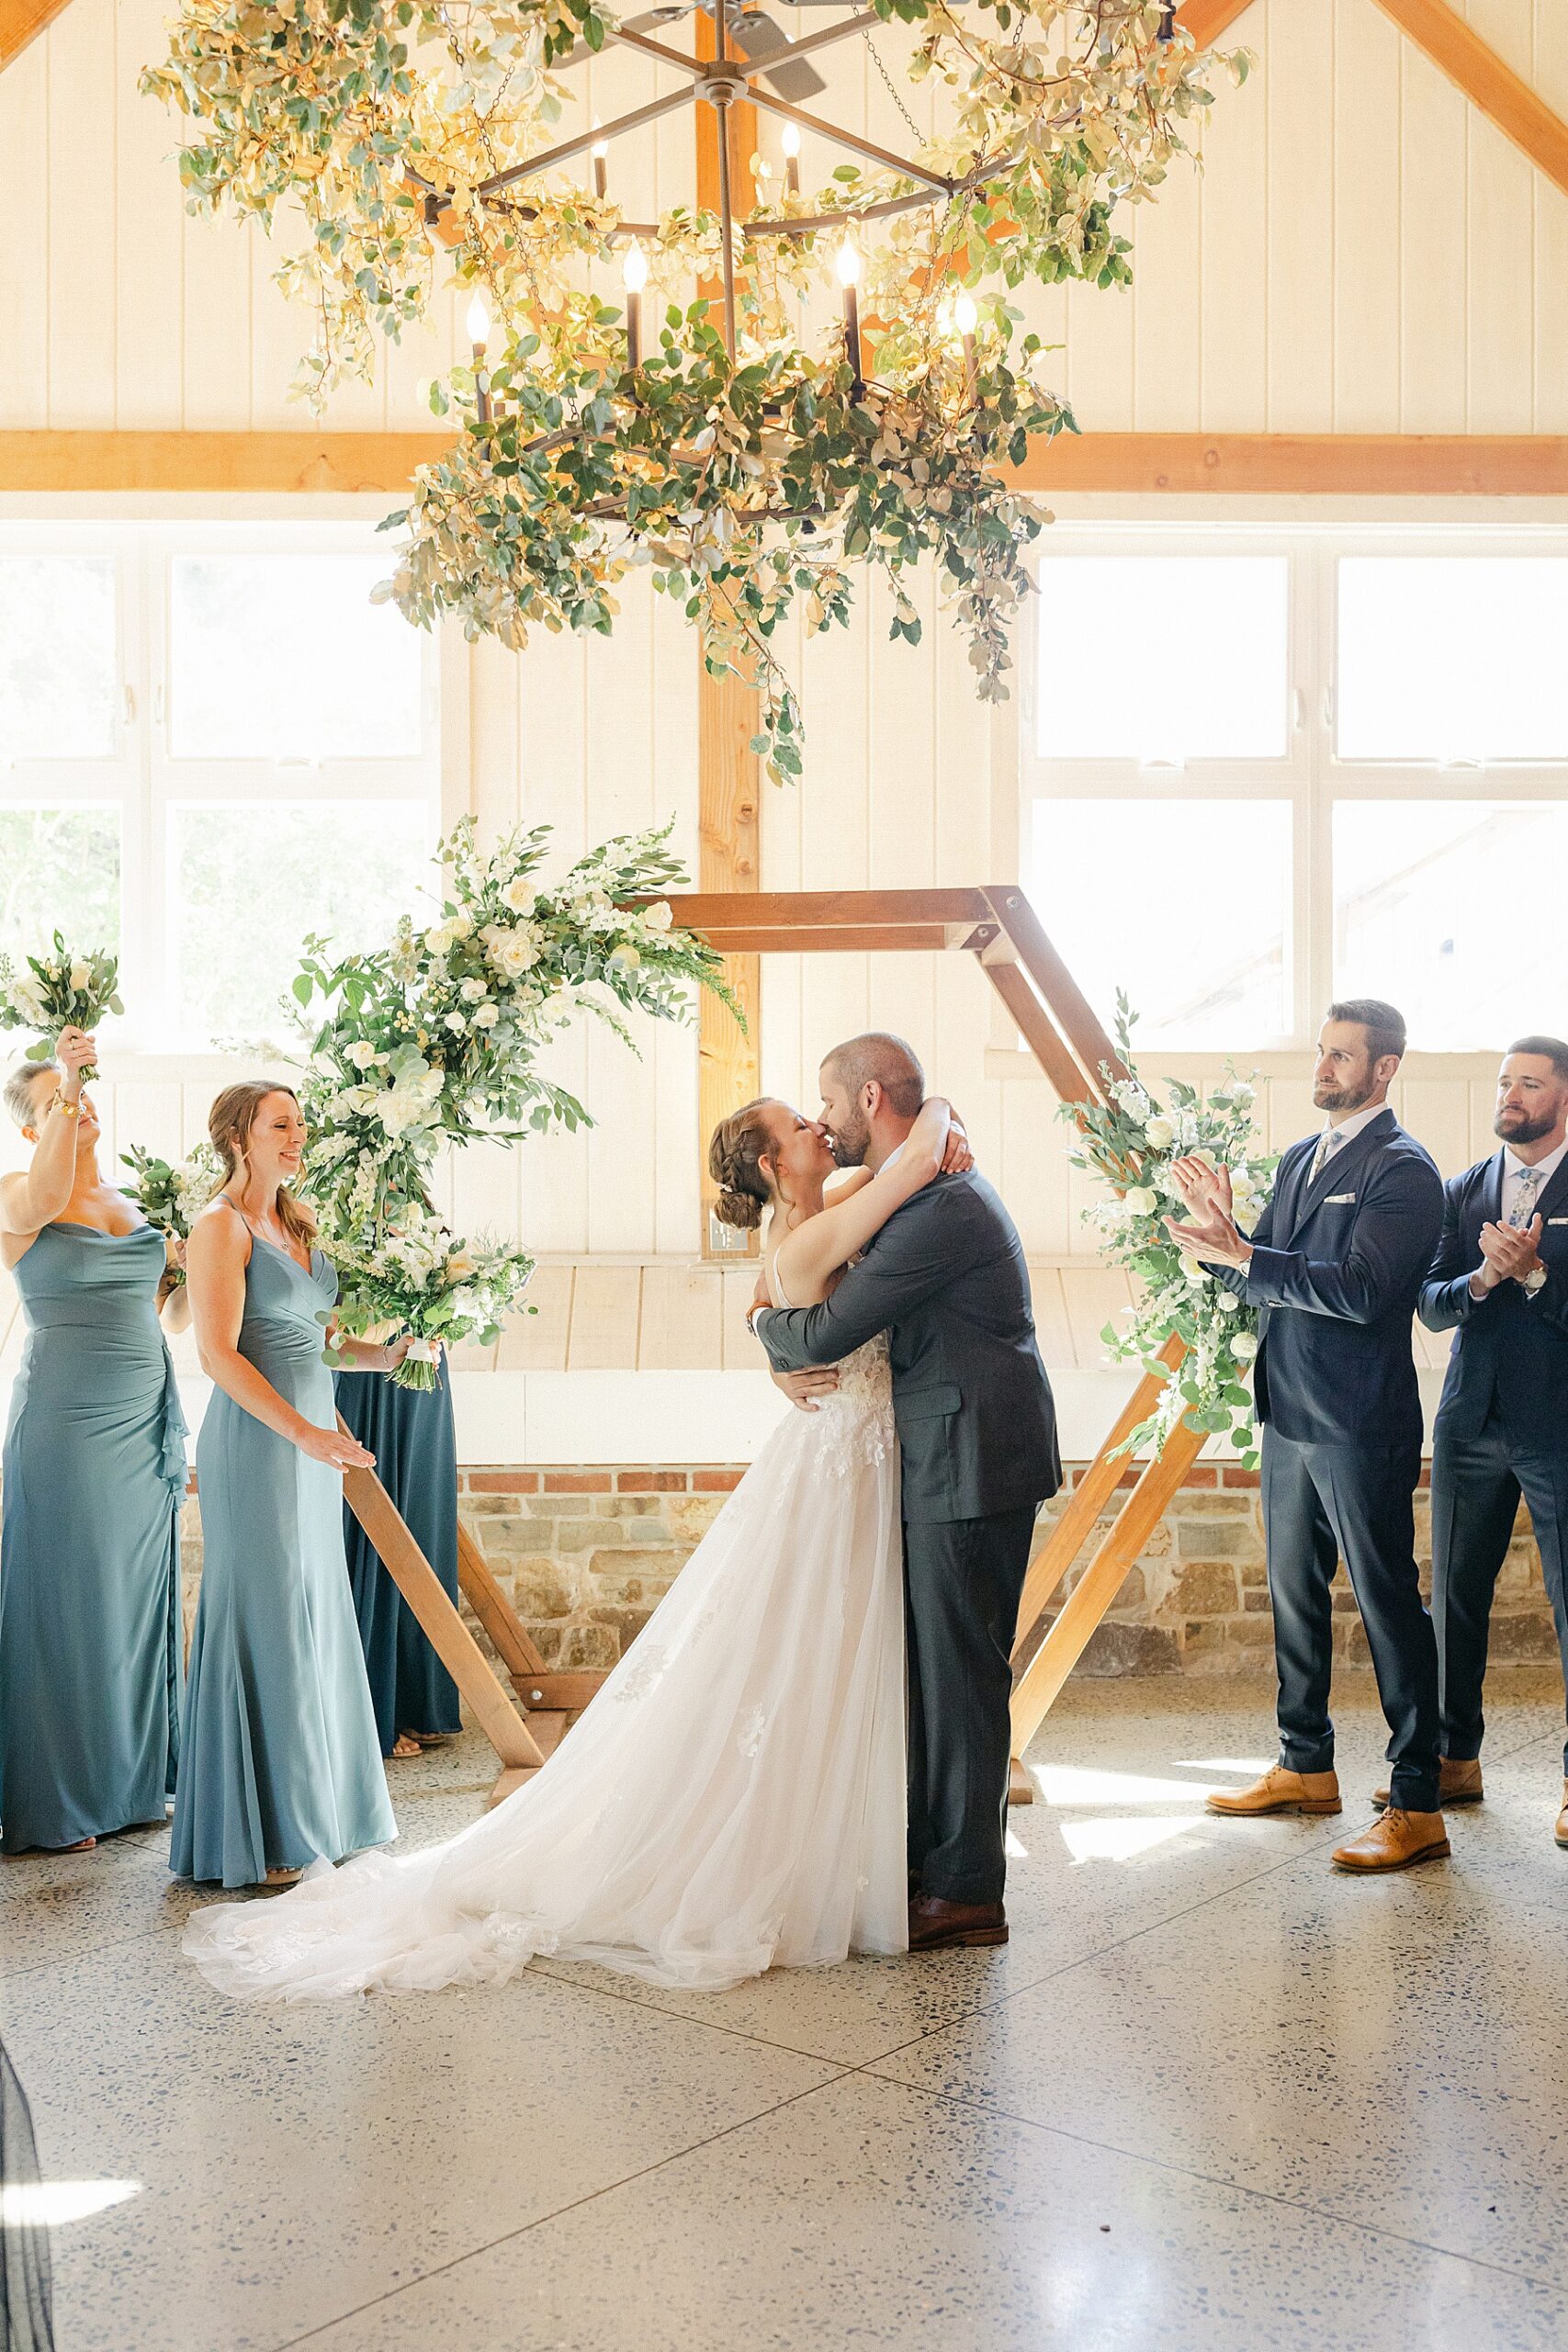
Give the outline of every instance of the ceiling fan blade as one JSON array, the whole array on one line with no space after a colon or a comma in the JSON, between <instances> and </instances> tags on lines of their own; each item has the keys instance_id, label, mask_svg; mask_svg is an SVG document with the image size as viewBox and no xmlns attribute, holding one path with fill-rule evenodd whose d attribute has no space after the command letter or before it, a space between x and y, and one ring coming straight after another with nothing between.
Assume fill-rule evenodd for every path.
<instances>
[{"instance_id":1,"label":"ceiling fan blade","mask_svg":"<svg viewBox=\"0 0 1568 2352\"><path fill-rule=\"evenodd\" d=\"M734 14L730 21L734 36L753 71L761 71L780 96L795 105L826 90L827 85L807 60L793 60L784 55L791 44L790 36L772 19L759 11ZM771 67L768 61L776 56L783 60L776 67Z\"/></svg>"}]
</instances>

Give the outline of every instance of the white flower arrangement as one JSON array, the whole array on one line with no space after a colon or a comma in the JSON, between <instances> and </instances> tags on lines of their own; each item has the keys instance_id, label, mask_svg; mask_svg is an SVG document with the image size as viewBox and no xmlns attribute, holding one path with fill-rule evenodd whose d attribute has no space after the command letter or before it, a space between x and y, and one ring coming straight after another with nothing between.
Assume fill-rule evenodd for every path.
<instances>
[{"instance_id":1,"label":"white flower arrangement","mask_svg":"<svg viewBox=\"0 0 1568 2352\"><path fill-rule=\"evenodd\" d=\"M222 1181L222 1165L211 1146L203 1141L183 1160L169 1162L137 1146L120 1156L133 1172L133 1181L125 1187L127 1196L137 1203L149 1223L167 1239L186 1240L200 1211L211 1202ZM175 1270L173 1279L183 1283L184 1272Z\"/></svg>"},{"instance_id":2,"label":"white flower arrangement","mask_svg":"<svg viewBox=\"0 0 1568 2352\"><path fill-rule=\"evenodd\" d=\"M1137 1078L1130 1035L1136 1018L1118 993L1115 1043L1129 1077L1108 1083L1109 1104L1064 1104L1062 1114L1079 1128L1069 1159L1114 1188L1115 1199L1089 1206L1084 1216L1103 1237L1107 1254L1132 1272L1140 1295L1123 1329L1107 1326L1101 1337L1116 1358L1135 1362L1165 1385L1156 1411L1131 1432L1120 1452L1161 1451L1177 1426L1229 1437L1247 1467L1258 1463L1253 1402L1246 1382L1258 1351L1256 1311L1169 1239L1165 1216L1184 1215L1171 1169L1177 1157L1195 1155L1229 1169L1237 1223L1249 1230L1269 1187L1274 1160L1259 1151L1250 1121L1256 1088L1232 1074L1201 1101L1193 1087L1172 1080L1163 1107ZM1174 1372L1159 1361L1160 1351L1176 1336L1187 1350Z\"/></svg>"},{"instance_id":3,"label":"white flower arrangement","mask_svg":"<svg viewBox=\"0 0 1568 2352\"><path fill-rule=\"evenodd\" d=\"M10 957L0 954L0 1028L26 1028L39 1032L37 1042L27 1049L26 1059L40 1064L52 1058L59 1034L68 1026L92 1032L105 1013L121 1014L125 1009L118 991L118 956L102 949L82 956L68 948L60 932L53 933L53 954L26 958L27 970L19 972ZM85 1080L96 1078L96 1069L89 1065L82 1073Z\"/></svg>"},{"instance_id":4,"label":"white flower arrangement","mask_svg":"<svg viewBox=\"0 0 1568 2352\"><path fill-rule=\"evenodd\" d=\"M391 1320L413 1336L410 1351L390 1376L396 1385L429 1392L437 1386L439 1350L474 1337L486 1345L497 1337L503 1317L517 1307L535 1266L531 1257L492 1240L460 1240L426 1204L410 1202L400 1221L360 1246L335 1237L331 1250L340 1282L334 1337L361 1334ZM325 1360L337 1363L333 1340L329 1340Z\"/></svg>"}]
</instances>

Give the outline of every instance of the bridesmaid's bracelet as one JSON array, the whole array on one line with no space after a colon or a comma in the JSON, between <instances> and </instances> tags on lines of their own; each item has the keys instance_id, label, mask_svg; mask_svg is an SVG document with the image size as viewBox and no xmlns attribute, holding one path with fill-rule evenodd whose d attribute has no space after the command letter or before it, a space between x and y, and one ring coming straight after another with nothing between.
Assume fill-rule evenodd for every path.
<instances>
[{"instance_id":1,"label":"bridesmaid's bracelet","mask_svg":"<svg viewBox=\"0 0 1568 2352\"><path fill-rule=\"evenodd\" d=\"M68 1103L58 1096L51 1108L71 1120L76 1120L80 1114L80 1103Z\"/></svg>"}]
</instances>

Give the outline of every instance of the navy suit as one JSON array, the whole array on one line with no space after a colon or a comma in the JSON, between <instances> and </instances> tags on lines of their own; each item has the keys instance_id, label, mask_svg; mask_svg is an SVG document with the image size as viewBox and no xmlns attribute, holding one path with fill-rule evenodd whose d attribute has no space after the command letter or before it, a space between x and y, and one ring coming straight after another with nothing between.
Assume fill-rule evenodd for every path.
<instances>
[{"instance_id":1,"label":"navy suit","mask_svg":"<svg viewBox=\"0 0 1568 2352\"><path fill-rule=\"evenodd\" d=\"M1477 1300L1470 1293L1469 1277L1482 1263L1480 1228L1501 1216L1505 1154L1500 1150L1447 1183L1442 1236L1420 1297L1421 1320L1432 1330L1457 1330L1435 1429L1432 1483L1434 1609L1439 1656L1443 1752L1459 1760L1478 1757L1483 1730L1482 1699L1493 1595L1523 1494L1529 1505L1565 1668L1568 1673L1568 1607L1564 1590L1568 1546L1568 1159L1560 1164L1536 1201L1547 1280L1533 1298L1509 1278Z\"/></svg>"},{"instance_id":2,"label":"navy suit","mask_svg":"<svg viewBox=\"0 0 1568 2352\"><path fill-rule=\"evenodd\" d=\"M1320 1137L1312 1135L1286 1149L1256 1232L1248 1269L1213 1271L1262 1312L1255 1390L1263 1430L1261 1487L1276 1645L1282 1762L1303 1773L1332 1770L1335 1745L1328 1706L1332 1666L1331 1585L1337 1555L1344 1558L1367 1634L1390 1735L1392 1803L1411 1811L1437 1809L1438 1740L1438 1665L1432 1623L1421 1601L1414 1548L1413 1495L1419 1477L1422 1420L1410 1326L1442 1220L1443 1182L1428 1154L1386 1110L1332 1155L1314 1180L1309 1171Z\"/></svg>"}]
</instances>

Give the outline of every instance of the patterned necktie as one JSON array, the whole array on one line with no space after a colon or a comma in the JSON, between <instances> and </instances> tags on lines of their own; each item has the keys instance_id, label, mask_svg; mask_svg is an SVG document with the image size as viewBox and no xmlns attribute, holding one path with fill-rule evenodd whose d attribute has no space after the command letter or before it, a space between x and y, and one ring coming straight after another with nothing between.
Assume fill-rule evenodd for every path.
<instances>
[{"instance_id":1,"label":"patterned necktie","mask_svg":"<svg viewBox=\"0 0 1568 2352\"><path fill-rule=\"evenodd\" d=\"M1528 1227L1531 1220L1540 1180L1540 1170L1534 1168L1524 1168L1517 1178L1513 1202L1506 1221L1510 1227L1522 1229Z\"/></svg>"},{"instance_id":2,"label":"patterned necktie","mask_svg":"<svg viewBox=\"0 0 1568 2352\"><path fill-rule=\"evenodd\" d=\"M1328 1160L1337 1149L1344 1139L1340 1129L1332 1127L1325 1131L1316 1148L1308 1178L1309 1185L1315 1182Z\"/></svg>"}]
</instances>

